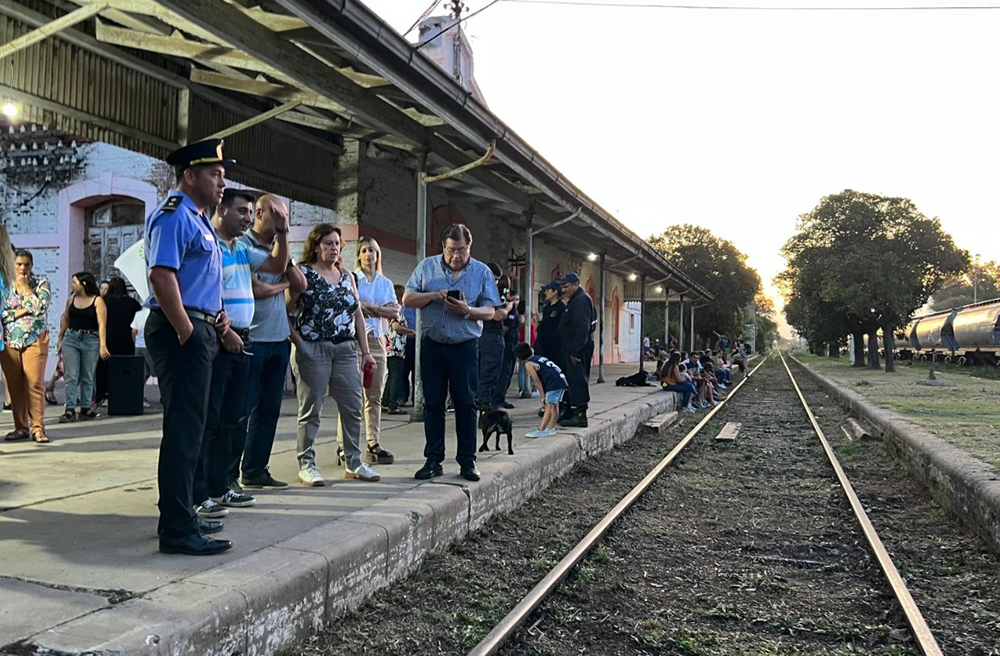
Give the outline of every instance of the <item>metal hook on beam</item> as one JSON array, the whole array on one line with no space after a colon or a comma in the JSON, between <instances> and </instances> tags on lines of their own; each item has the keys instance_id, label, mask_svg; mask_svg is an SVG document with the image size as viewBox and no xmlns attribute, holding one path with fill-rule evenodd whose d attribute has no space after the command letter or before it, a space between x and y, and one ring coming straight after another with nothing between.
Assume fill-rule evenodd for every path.
<instances>
[{"instance_id":1,"label":"metal hook on beam","mask_svg":"<svg viewBox=\"0 0 1000 656\"><path fill-rule=\"evenodd\" d=\"M435 176L423 176L422 180L425 184L429 184L454 177L463 173L481 166L491 159L495 151L496 143L494 139L490 144L482 157L470 163Z\"/></svg>"}]
</instances>

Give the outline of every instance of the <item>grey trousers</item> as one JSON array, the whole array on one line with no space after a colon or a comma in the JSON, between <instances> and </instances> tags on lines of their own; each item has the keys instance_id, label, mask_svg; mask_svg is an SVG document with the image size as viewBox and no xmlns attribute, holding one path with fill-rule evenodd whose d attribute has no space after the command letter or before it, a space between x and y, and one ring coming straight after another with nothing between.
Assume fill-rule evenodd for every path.
<instances>
[{"instance_id":1,"label":"grey trousers","mask_svg":"<svg viewBox=\"0 0 1000 656\"><path fill-rule=\"evenodd\" d=\"M297 381L298 414L297 429L297 454L300 470L315 465L315 440L320 426L320 415L328 389L337 406L339 419L343 427L343 446L348 468L354 470L362 464L359 446L362 422L362 379L358 364L357 342L352 340L336 344L328 341L314 342L304 341L301 347L292 346L291 366Z\"/></svg>"}]
</instances>

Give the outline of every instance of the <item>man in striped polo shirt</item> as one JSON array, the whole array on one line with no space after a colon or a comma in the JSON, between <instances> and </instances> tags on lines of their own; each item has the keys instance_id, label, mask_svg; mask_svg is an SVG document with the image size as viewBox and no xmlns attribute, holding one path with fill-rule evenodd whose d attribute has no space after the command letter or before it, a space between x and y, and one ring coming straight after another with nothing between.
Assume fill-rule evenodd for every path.
<instances>
[{"instance_id":1,"label":"man in striped polo shirt","mask_svg":"<svg viewBox=\"0 0 1000 656\"><path fill-rule=\"evenodd\" d=\"M230 480L230 463L242 455L247 433L241 429L240 419L245 410L245 395L250 359L252 355L249 333L254 314L252 276L254 272L279 273L284 271L289 261L288 234L288 213L283 203L274 196L264 195L256 202L274 217L276 236L271 253L251 247L239 238L249 226L254 214L255 197L247 191L227 188L212 220L222 255L223 308L231 323L231 328L221 340L221 347L213 363L205 428L194 485L194 498L198 504L195 511L201 518L218 518L228 515L228 507L248 507L254 505L256 499L244 493L235 480Z\"/></svg>"}]
</instances>

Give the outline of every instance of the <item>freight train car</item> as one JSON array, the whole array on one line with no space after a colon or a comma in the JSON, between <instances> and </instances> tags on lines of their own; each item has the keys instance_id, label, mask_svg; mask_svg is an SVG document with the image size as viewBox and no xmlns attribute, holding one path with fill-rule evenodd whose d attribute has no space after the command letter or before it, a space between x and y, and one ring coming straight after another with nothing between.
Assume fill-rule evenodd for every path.
<instances>
[{"instance_id":1,"label":"freight train car","mask_svg":"<svg viewBox=\"0 0 1000 656\"><path fill-rule=\"evenodd\" d=\"M905 333L910 349L902 345L899 351L900 358L914 357L927 360L933 353L947 361L955 361L961 364L1000 364L1000 299L993 299L951 310L929 314L915 319L906 327Z\"/></svg>"}]
</instances>

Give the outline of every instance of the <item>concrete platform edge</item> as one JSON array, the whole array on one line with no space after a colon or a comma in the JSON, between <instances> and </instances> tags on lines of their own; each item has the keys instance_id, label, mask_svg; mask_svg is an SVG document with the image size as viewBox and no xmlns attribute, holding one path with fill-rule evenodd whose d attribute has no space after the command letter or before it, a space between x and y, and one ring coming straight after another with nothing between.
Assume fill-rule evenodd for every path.
<instances>
[{"instance_id":1,"label":"concrete platform edge","mask_svg":"<svg viewBox=\"0 0 1000 656\"><path fill-rule=\"evenodd\" d=\"M496 515L514 510L583 460L629 440L643 421L679 406L679 393L652 393L646 397L597 416L603 420L587 429L565 431L558 438L519 445L514 456L480 458L483 479L476 484L444 476L276 544L109 608L96 611L32 636L21 646L49 656L200 656L215 655L267 656L307 636L363 604L373 594L416 570L428 554L443 550ZM353 526L345 533L344 522Z\"/></svg>"},{"instance_id":2,"label":"concrete platform edge","mask_svg":"<svg viewBox=\"0 0 1000 656\"><path fill-rule=\"evenodd\" d=\"M1000 477L992 467L949 443L939 436L894 412L877 406L856 392L850 390L792 357L797 367L816 381L852 413L877 427L890 451L928 488L934 498L975 532L995 553L1000 553Z\"/></svg>"}]
</instances>

